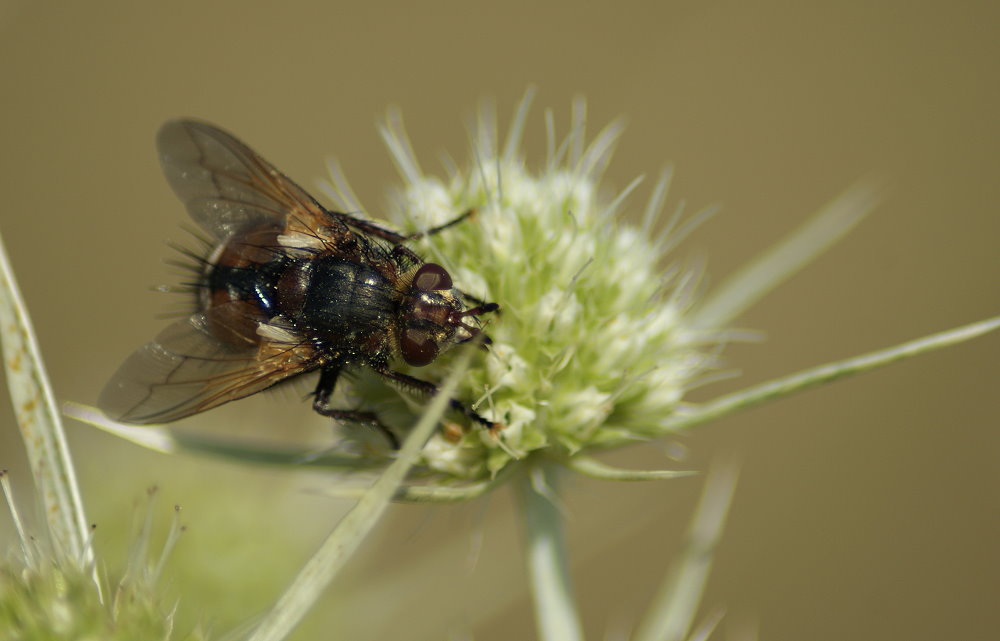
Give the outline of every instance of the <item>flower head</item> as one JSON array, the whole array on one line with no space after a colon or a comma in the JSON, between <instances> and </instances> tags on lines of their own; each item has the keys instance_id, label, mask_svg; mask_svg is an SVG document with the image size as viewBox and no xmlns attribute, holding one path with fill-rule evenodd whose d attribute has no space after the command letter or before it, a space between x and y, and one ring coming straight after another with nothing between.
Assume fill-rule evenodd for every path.
<instances>
[{"instance_id":1,"label":"flower head","mask_svg":"<svg viewBox=\"0 0 1000 641\"><path fill-rule=\"evenodd\" d=\"M577 105L573 128L558 147L550 142L549 157L541 169L532 169L518 149L529 102L526 98L518 110L503 150L498 150L490 112L481 113L469 161L443 178L423 173L395 115L382 132L404 181L390 213L397 223L412 231L437 226L468 210L475 210L473 219L417 242L414 249L448 269L460 291L480 299L498 302L502 310L485 328L493 343L464 378L458 396L485 417L505 426L495 432L469 427L459 434L442 430L425 448L424 463L433 471L466 479L486 478L517 461L541 451L566 456L591 447L606 447L663 435L662 421L676 410L685 389L708 366L703 334L688 327L684 319L690 288L688 275L679 269L664 270L663 255L670 237L655 238L652 231L666 191L666 174L654 190L641 227L626 222L619 212L637 181L616 197L607 194L599 181L621 127L608 126L588 145L584 139L583 105ZM399 408L406 403L381 386L361 381L363 398ZM445 377L450 359L446 356L412 373L433 380ZM351 210L360 208L342 187L339 204Z\"/></svg>"},{"instance_id":2,"label":"flower head","mask_svg":"<svg viewBox=\"0 0 1000 641\"><path fill-rule=\"evenodd\" d=\"M6 563L0 566L0 631L6 632L2 639L105 639L110 641L140 639L175 639L175 614L158 583L162 568L182 530L177 517L178 507L159 560L152 558L150 547L154 491L150 492L146 518L132 545L126 570L110 588L108 581L98 581L94 567L63 555L51 539L51 530L43 529L41 535L28 535L13 501L11 483L1 471L0 480L14 522L21 538L19 551L10 550ZM195 641L206 638L198 627L183 637Z\"/></svg>"}]
</instances>

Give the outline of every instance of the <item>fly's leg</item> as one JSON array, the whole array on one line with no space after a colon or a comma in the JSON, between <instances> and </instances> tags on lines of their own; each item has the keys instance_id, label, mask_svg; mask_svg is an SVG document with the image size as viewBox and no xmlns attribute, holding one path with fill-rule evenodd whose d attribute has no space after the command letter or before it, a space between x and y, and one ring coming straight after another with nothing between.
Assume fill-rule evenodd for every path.
<instances>
[{"instance_id":1,"label":"fly's leg","mask_svg":"<svg viewBox=\"0 0 1000 641\"><path fill-rule=\"evenodd\" d=\"M357 218L350 215L338 212L327 212L342 223L387 241L395 245L427 236L433 235L460 223L474 214L475 209L470 209L451 220L437 227L407 235L386 228L371 221Z\"/></svg>"},{"instance_id":2,"label":"fly's leg","mask_svg":"<svg viewBox=\"0 0 1000 641\"><path fill-rule=\"evenodd\" d=\"M477 313L480 314L491 312L499 313L500 309L498 304L494 303L490 303L479 297L469 294L463 290L458 290L459 294L466 300L480 308Z\"/></svg>"},{"instance_id":3,"label":"fly's leg","mask_svg":"<svg viewBox=\"0 0 1000 641\"><path fill-rule=\"evenodd\" d=\"M436 234L460 223L475 214L475 209L469 209L453 219L443 224L433 228L405 236L405 240L409 241Z\"/></svg>"},{"instance_id":4,"label":"fly's leg","mask_svg":"<svg viewBox=\"0 0 1000 641\"><path fill-rule=\"evenodd\" d=\"M389 428L382 423L374 413L361 411L336 409L329 406L329 402L340 372L340 368L329 367L321 370L320 379L314 392L313 409L322 416L330 417L336 420L360 424L376 429L384 435L394 450L398 450L400 446L398 438Z\"/></svg>"},{"instance_id":5,"label":"fly's leg","mask_svg":"<svg viewBox=\"0 0 1000 641\"><path fill-rule=\"evenodd\" d=\"M406 389L431 397L438 393L438 387L433 383L391 370L377 372L387 379ZM471 420L486 428L493 434L504 428L504 424L491 421L483 417L460 401L450 397L449 404L452 409L463 414Z\"/></svg>"}]
</instances>

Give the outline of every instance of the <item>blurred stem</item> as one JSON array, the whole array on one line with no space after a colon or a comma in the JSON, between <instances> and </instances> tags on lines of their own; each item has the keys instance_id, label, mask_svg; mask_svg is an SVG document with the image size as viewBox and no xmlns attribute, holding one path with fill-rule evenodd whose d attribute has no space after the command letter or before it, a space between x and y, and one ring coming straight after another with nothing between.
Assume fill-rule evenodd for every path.
<instances>
[{"instance_id":1,"label":"blurred stem","mask_svg":"<svg viewBox=\"0 0 1000 641\"><path fill-rule=\"evenodd\" d=\"M562 512L556 494L558 467L553 464L541 462L533 465L528 473L519 478L517 486L523 508L528 571L536 617L536 624L539 641L582 641L583 633L572 591L568 568Z\"/></svg>"},{"instance_id":2,"label":"blurred stem","mask_svg":"<svg viewBox=\"0 0 1000 641\"><path fill-rule=\"evenodd\" d=\"M855 184L784 239L740 269L694 309L690 322L695 326L705 328L725 327L770 291L795 274L842 238L868 214L875 208L879 201L882 190L876 180L868 179Z\"/></svg>"},{"instance_id":3,"label":"blurred stem","mask_svg":"<svg viewBox=\"0 0 1000 641\"><path fill-rule=\"evenodd\" d=\"M287 638L323 593L379 521L438 424L460 379L468 369L475 345L466 348L456 361L454 369L430 403L399 451L395 460L335 528L250 635L248 641L280 641Z\"/></svg>"},{"instance_id":4,"label":"blurred stem","mask_svg":"<svg viewBox=\"0 0 1000 641\"><path fill-rule=\"evenodd\" d=\"M735 489L738 472L735 462L717 462L710 471L695 515L690 523L683 550L670 570L643 618L634 637L634 641L680 641L687 638L700 605L711 568L716 548L720 540ZM719 621L710 618L706 629L712 629Z\"/></svg>"}]
</instances>

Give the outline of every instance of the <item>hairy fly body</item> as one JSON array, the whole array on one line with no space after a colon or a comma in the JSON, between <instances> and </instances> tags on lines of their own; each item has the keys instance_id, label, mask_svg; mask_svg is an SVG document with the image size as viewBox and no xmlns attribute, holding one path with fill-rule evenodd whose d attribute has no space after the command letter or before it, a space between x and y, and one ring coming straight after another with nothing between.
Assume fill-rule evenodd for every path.
<instances>
[{"instance_id":1,"label":"hairy fly body","mask_svg":"<svg viewBox=\"0 0 1000 641\"><path fill-rule=\"evenodd\" d=\"M211 237L209 255L199 258L196 312L166 328L151 342L136 350L117 371L99 398L99 407L114 420L141 424L173 421L261 391L293 376L320 370L312 407L322 415L377 427L397 446L397 437L370 412L332 408L329 400L342 371L366 367L399 386L431 396L438 390L434 384L392 369L397 358L414 367L427 365L449 347L473 339L479 332L475 317L499 309L495 303L480 303L468 309L445 267L423 261L403 243L420 236L437 233L469 216L469 211L441 227L406 236L361 218L325 209L301 188L233 136L206 123L184 120L168 122L158 134L159 157L168 181L199 227ZM498 427L455 399L450 405L484 427Z\"/></svg>"}]
</instances>

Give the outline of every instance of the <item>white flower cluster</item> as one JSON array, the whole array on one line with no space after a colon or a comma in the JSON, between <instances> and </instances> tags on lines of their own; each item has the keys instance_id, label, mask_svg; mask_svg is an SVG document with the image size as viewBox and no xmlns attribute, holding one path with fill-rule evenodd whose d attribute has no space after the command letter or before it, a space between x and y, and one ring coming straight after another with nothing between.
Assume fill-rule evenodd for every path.
<instances>
[{"instance_id":1,"label":"white flower cluster","mask_svg":"<svg viewBox=\"0 0 1000 641\"><path fill-rule=\"evenodd\" d=\"M414 244L416 251L448 268L461 291L500 304L501 313L490 318L485 330L494 342L463 379L458 396L484 416L505 426L495 433L467 426L459 439L450 430L441 431L425 448L425 463L431 470L464 479L490 477L512 462L544 449L565 457L588 447L607 447L662 435L661 422L675 411L687 386L709 365L698 335L684 326L688 275L679 270L664 271L663 250L669 239L655 238L652 231L664 197L666 177L655 189L641 228L627 224L617 212L627 197L606 198L598 183L619 128L611 126L585 146L581 120L540 172L530 171L516 144L527 112L522 104L503 153L496 153L492 127L482 124L473 139L473 157L465 170L454 169L446 180L423 174L399 126L383 131L405 182L396 199L395 217L411 229L427 229L474 208L472 219ZM449 370L447 354L414 374L440 381ZM363 397L389 403L387 393L368 386Z\"/></svg>"}]
</instances>

